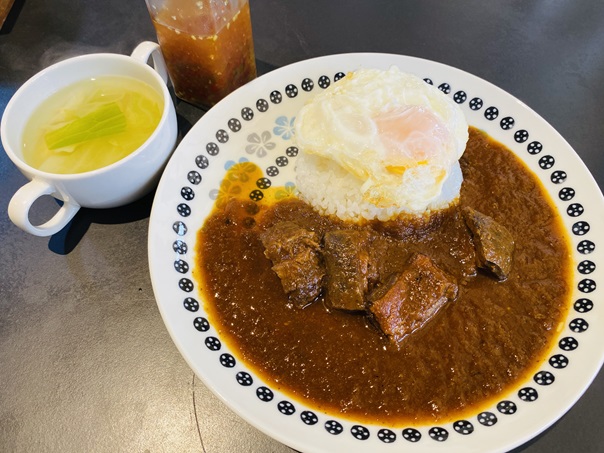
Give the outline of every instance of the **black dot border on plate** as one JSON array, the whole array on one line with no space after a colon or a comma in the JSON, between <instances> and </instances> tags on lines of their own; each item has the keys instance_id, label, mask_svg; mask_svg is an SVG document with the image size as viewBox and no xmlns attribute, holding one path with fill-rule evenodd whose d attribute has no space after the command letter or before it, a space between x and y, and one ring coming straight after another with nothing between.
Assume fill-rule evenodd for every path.
<instances>
[{"instance_id":1,"label":"black dot border on plate","mask_svg":"<svg viewBox=\"0 0 604 453\"><path fill-rule=\"evenodd\" d=\"M345 76L345 72L339 71L332 75L321 75L316 80L306 77L273 90L264 97L258 98L254 104L243 106L240 110L240 115L229 118L224 127L217 129L205 148L205 154L196 155L191 169L186 175L186 182L180 189L180 202L174 207L178 217L171 225L175 238L171 244L172 250L177 255L172 265L177 276L178 289L185 295L181 301L184 310L193 314L192 325L195 330L203 335L202 344L210 351L216 353L218 363L226 370L234 370L234 379L240 386L251 388L260 402L275 405L275 410L283 416L290 417L299 414L297 418L306 426L322 426L325 431L334 436L346 434L345 427L340 421L328 418L324 419L314 411L306 409L299 411L295 403L286 399L276 400L274 391L265 385L255 385L255 378L247 371L240 369L238 360L224 348L222 342L212 331L210 322L203 316L199 316L200 304L192 295L196 285L188 275L191 271L186 259L190 249L185 239L189 231L186 220L192 213L195 189L203 180L204 172L211 171L211 159L220 153L220 146L228 142L231 134L237 134L260 114L267 112L272 105L278 105L303 93L308 93L318 89L325 89ZM349 435L361 442L366 441L374 436L383 443L433 441L439 443L445 442L453 435L465 436L472 435L478 428L487 429L497 424L500 417L507 417L522 412L523 404L531 404L539 399L539 388L554 385L556 381L556 374L565 370L571 363L570 355L581 346L577 337L589 329L589 322L585 318L594 307L594 302L585 296L574 301L573 309L579 316L568 321L568 329L574 334L559 339L558 346L561 352L553 353L544 363L549 367L538 371L531 378L536 387L526 386L517 391L517 402L507 399L499 401L492 410L480 412L473 420L461 419L447 425L426 427L426 432L411 427L395 430L386 427L376 428L375 434L365 426L356 423L348 429ZM536 156L539 169L548 172L550 183L557 185L565 183L568 177L566 171L556 168L557 162L551 154L541 155L545 148L540 141L532 139L530 132L522 128L518 128L514 116L504 116L497 106L489 105L485 108L484 100L446 82L435 85L433 79L426 77L424 81L450 96L459 105L466 104L470 115L479 114L488 121L499 119L499 126L502 130L511 132L515 143L525 146L529 156ZM558 190L558 198L567 204L565 212L568 217L576 220L572 227L572 234L582 239L576 245L577 254L588 255L595 251L596 245L590 238L582 238L590 233L590 223L577 218L584 216L585 207L574 200L577 194L574 188L565 185ZM266 176L255 182L258 188L249 194L251 199L262 199L264 190L272 186L271 179L279 174L279 168L286 166L298 155L298 148L290 145L282 156L278 156L265 170ZM577 264L577 273L586 276L592 274L597 266L591 259L585 259ZM577 285L577 290L586 295L594 291L597 284L593 279L585 277Z\"/></svg>"}]
</instances>

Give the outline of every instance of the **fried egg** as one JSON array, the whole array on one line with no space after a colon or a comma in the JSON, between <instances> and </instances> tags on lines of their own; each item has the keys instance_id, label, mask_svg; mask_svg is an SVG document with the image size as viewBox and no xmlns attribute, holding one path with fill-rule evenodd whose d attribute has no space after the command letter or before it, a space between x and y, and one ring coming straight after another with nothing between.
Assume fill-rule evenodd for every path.
<instances>
[{"instance_id":1,"label":"fried egg","mask_svg":"<svg viewBox=\"0 0 604 453\"><path fill-rule=\"evenodd\" d=\"M468 124L460 107L441 91L420 78L393 67L389 70L363 69L350 73L311 99L299 112L295 121L295 135L302 162L319 161L337 165L341 173L358 181L360 196L363 202L382 210L420 214L436 206L446 206L458 196L462 178L458 160L464 152L468 136ZM296 181L304 196L304 181Z\"/></svg>"}]
</instances>

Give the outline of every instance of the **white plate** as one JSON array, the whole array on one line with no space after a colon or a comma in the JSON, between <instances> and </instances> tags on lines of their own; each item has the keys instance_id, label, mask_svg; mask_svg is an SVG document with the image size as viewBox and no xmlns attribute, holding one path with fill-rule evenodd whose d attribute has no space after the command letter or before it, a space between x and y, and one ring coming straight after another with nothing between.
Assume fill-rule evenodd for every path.
<instances>
[{"instance_id":1,"label":"white plate","mask_svg":"<svg viewBox=\"0 0 604 453\"><path fill-rule=\"evenodd\" d=\"M584 392L598 372L604 360L604 306L598 305L604 285L604 199L592 176L567 142L542 118L513 96L475 76L439 63L398 55L360 53L329 56L296 63L263 76L234 92L213 108L193 127L176 150L163 175L156 194L151 215L148 247L150 270L156 299L165 323L175 343L190 366L209 388L233 410L257 428L292 448L305 452L362 451L380 452L403 448L413 451L505 451L524 443L548 427L564 414ZM517 154L541 180L553 199L571 239L574 263L572 307L554 348L535 375L519 385L487 411L454 423L411 429L400 429L356 423L320 412L271 389L229 350L207 318L192 275L195 259L196 235L219 193L218 189L227 167L243 159L257 163L274 185L284 186L293 182L292 124L296 114L305 101L349 71L363 67L386 69L393 65L425 79L455 99L462 107L470 124L483 130Z\"/></svg>"}]
</instances>

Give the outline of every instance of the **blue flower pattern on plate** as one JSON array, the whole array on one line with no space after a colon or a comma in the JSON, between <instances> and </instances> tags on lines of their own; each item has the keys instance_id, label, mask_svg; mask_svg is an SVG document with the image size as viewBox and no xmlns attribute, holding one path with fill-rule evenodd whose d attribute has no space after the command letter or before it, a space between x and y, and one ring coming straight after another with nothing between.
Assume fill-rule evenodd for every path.
<instances>
[{"instance_id":1,"label":"blue flower pattern on plate","mask_svg":"<svg viewBox=\"0 0 604 453\"><path fill-rule=\"evenodd\" d=\"M289 120L286 116L279 116L275 121L277 125L273 129L273 133L278 136L280 136L284 140L289 140L295 135L294 128L295 117L291 117Z\"/></svg>"}]
</instances>

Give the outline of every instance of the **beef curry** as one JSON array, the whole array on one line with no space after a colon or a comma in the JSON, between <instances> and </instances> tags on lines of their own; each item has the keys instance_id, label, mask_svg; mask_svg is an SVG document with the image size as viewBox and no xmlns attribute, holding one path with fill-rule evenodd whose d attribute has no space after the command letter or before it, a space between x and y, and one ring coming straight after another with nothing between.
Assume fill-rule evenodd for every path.
<instances>
[{"instance_id":1,"label":"beef curry","mask_svg":"<svg viewBox=\"0 0 604 453\"><path fill-rule=\"evenodd\" d=\"M461 162L464 178L461 194L461 207L450 208L427 227L414 229L398 223L355 225L317 214L309 205L293 196L278 202L260 204L239 198L212 212L199 232L196 278L200 281L205 307L216 329L232 350L268 384L320 410L364 422L386 423L392 426L413 423L444 422L489 405L520 380L534 372L550 349L568 308L571 269L570 248L558 215L537 179L512 152L472 127L469 141ZM282 222L294 223L322 238L327 232L352 230L370 235L388 246L372 247L372 253L378 253L376 277L398 274L410 263L429 257L447 277L443 281L455 280L455 293L421 327L405 335L403 343L392 342L384 328L376 327L375 318L330 305L323 289L310 296L313 303L292 303L262 242L270 228ZM463 218L464 212L482 212L504 227L514 239L513 266L506 262L489 271L479 267L471 233ZM497 274L505 267L506 275Z\"/></svg>"}]
</instances>

